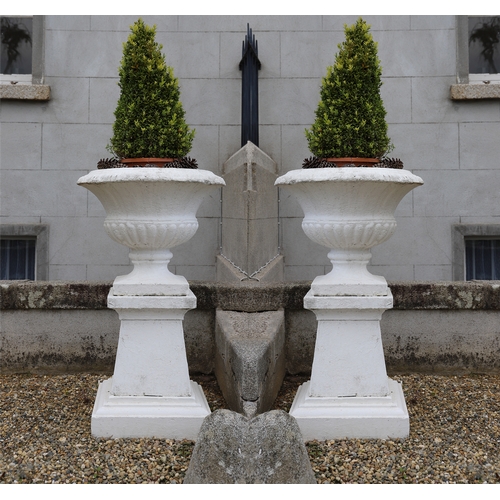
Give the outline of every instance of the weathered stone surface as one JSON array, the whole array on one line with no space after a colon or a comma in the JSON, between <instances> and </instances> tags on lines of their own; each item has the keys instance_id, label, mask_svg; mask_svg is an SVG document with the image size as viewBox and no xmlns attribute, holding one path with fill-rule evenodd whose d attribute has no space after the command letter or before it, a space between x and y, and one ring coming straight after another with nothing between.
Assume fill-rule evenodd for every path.
<instances>
[{"instance_id":1,"label":"weathered stone surface","mask_svg":"<svg viewBox=\"0 0 500 500\"><path fill-rule=\"evenodd\" d=\"M245 281L237 284L202 281L189 281L190 288L197 297L197 309L205 310L218 308L231 311L256 312L284 309L303 310L303 300L311 285L311 281L303 281L262 284L250 281ZM500 310L500 281L467 281L425 282L409 281L407 282L389 282L394 301L393 309L410 310L430 309L469 310ZM0 309L7 310L26 309L107 309L107 296L112 285L111 282L19 281L0 281Z\"/></svg>"},{"instance_id":2,"label":"weathered stone surface","mask_svg":"<svg viewBox=\"0 0 500 500\"><path fill-rule=\"evenodd\" d=\"M420 310L424 309L433 310L500 310L500 281L456 281L454 282L397 282L389 284L394 297L394 309L403 309Z\"/></svg>"},{"instance_id":3,"label":"weathered stone surface","mask_svg":"<svg viewBox=\"0 0 500 500\"><path fill-rule=\"evenodd\" d=\"M316 483L300 430L294 418L282 410L269 411L251 419L229 410L218 410L205 418L199 433L184 483L191 484L306 484Z\"/></svg>"},{"instance_id":4,"label":"weathered stone surface","mask_svg":"<svg viewBox=\"0 0 500 500\"><path fill-rule=\"evenodd\" d=\"M248 418L271 409L285 374L285 353L284 310L255 313L247 313L217 310L215 338L216 348L215 372L226 401L232 410L244 413Z\"/></svg>"},{"instance_id":5,"label":"weathered stone surface","mask_svg":"<svg viewBox=\"0 0 500 500\"><path fill-rule=\"evenodd\" d=\"M381 325L386 363L392 373L407 373L414 372L443 374L484 373L500 373L500 318L499 311L491 310L430 310L393 310L383 314Z\"/></svg>"},{"instance_id":6,"label":"weathered stone surface","mask_svg":"<svg viewBox=\"0 0 500 500\"><path fill-rule=\"evenodd\" d=\"M259 415L249 421L249 430L246 436L245 449L249 459L249 463L246 469L248 483L281 484L307 484L316 483L309 459L299 427L295 419L287 413L281 410L275 410Z\"/></svg>"},{"instance_id":7,"label":"weathered stone surface","mask_svg":"<svg viewBox=\"0 0 500 500\"><path fill-rule=\"evenodd\" d=\"M256 312L277 310L281 308L283 303L283 283L263 284L251 281L244 281L237 284L210 282L190 282L190 287L198 299L198 307L218 308L231 311L252 312ZM308 291L304 289L304 295Z\"/></svg>"},{"instance_id":8,"label":"weathered stone surface","mask_svg":"<svg viewBox=\"0 0 500 500\"><path fill-rule=\"evenodd\" d=\"M279 227L278 208L278 190L274 185L278 171L276 162L250 141L223 164L223 175L226 185L222 192L221 219L221 252L226 258L217 260L217 281L239 282L239 269L245 277L254 276L276 258L279 253L277 236ZM283 281L283 258L281 258L275 272L269 275L264 274L260 275L260 281L276 279ZM238 272L231 272L233 266Z\"/></svg>"},{"instance_id":9,"label":"weathered stone surface","mask_svg":"<svg viewBox=\"0 0 500 500\"><path fill-rule=\"evenodd\" d=\"M95 310L35 310L3 310L0 314L0 374L19 373L60 373L93 372L112 373L118 340L119 320L115 311L105 309Z\"/></svg>"},{"instance_id":10,"label":"weathered stone surface","mask_svg":"<svg viewBox=\"0 0 500 500\"><path fill-rule=\"evenodd\" d=\"M0 281L0 369L1 373L91 371L112 371L119 326L115 313L107 308L106 301L112 282L18 281ZM471 372L497 373L499 369L500 309L500 281L414 282L389 282L394 300L394 308L382 316L382 335L386 361L390 373L413 371L441 373ZM313 313L302 308L304 297L310 288L310 282L302 281L261 285L249 282L235 285L201 281L189 281L190 287L197 298L197 309L187 313L184 324L189 367L194 372L210 373L215 368L215 308L249 312L285 309L286 365L287 373L310 373L316 334L316 320ZM101 313L109 319L101 319Z\"/></svg>"},{"instance_id":11,"label":"weathered stone surface","mask_svg":"<svg viewBox=\"0 0 500 500\"><path fill-rule=\"evenodd\" d=\"M11 310L39 309L43 310L56 309L107 309L107 295L111 287L111 282L85 282L29 281L20 280L16 281L0 281L0 309Z\"/></svg>"},{"instance_id":12,"label":"weathered stone surface","mask_svg":"<svg viewBox=\"0 0 500 500\"><path fill-rule=\"evenodd\" d=\"M483 99L500 99L500 85L496 84L455 84L450 87L451 100L460 100Z\"/></svg>"},{"instance_id":13,"label":"weathered stone surface","mask_svg":"<svg viewBox=\"0 0 500 500\"><path fill-rule=\"evenodd\" d=\"M284 259L283 255L278 255L257 272L249 275L241 270L228 260L219 254L216 258L217 264L217 282L229 283L237 285L248 281L261 284L283 282L283 276Z\"/></svg>"},{"instance_id":14,"label":"weathered stone surface","mask_svg":"<svg viewBox=\"0 0 500 500\"><path fill-rule=\"evenodd\" d=\"M30 100L46 101L50 99L50 86L38 84L18 84L12 85L0 85L0 99Z\"/></svg>"}]
</instances>

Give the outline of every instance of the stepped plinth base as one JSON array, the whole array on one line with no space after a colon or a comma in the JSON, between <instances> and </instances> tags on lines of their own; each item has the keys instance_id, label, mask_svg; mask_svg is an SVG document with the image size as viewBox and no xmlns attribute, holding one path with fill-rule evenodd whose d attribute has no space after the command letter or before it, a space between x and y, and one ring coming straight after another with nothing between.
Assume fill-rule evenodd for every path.
<instances>
[{"instance_id":1,"label":"stepped plinth base","mask_svg":"<svg viewBox=\"0 0 500 500\"><path fill-rule=\"evenodd\" d=\"M182 397L140 396L115 396L111 394L112 384L111 378L100 383L91 419L91 431L93 436L98 437L121 438L148 438L183 439L196 440L199 431L205 417L211 413L208 404L201 388L197 383L191 381L191 395Z\"/></svg>"},{"instance_id":2,"label":"stepped plinth base","mask_svg":"<svg viewBox=\"0 0 500 500\"><path fill-rule=\"evenodd\" d=\"M389 395L384 397L310 397L310 382L306 382L300 386L289 413L297 420L305 441L316 440L326 440L350 438L363 439L382 439L405 438L409 436L409 419L401 384L388 378Z\"/></svg>"}]
</instances>

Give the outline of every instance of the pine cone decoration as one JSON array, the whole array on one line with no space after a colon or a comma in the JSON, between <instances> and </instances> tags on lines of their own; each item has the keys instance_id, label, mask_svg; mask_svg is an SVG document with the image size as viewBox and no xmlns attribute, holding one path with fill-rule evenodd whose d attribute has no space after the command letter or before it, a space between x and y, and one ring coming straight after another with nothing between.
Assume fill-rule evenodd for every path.
<instances>
[{"instance_id":1,"label":"pine cone decoration","mask_svg":"<svg viewBox=\"0 0 500 500\"><path fill-rule=\"evenodd\" d=\"M314 156L307 159L304 159L302 166L302 168L306 169L307 168L335 168L338 166L334 163L326 161L324 158L319 158L315 156Z\"/></svg>"},{"instance_id":2,"label":"pine cone decoration","mask_svg":"<svg viewBox=\"0 0 500 500\"><path fill-rule=\"evenodd\" d=\"M195 169L199 168L196 160L189 157L184 157L182 158L177 158L170 164L166 164L165 167L176 168L180 168Z\"/></svg>"},{"instance_id":3,"label":"pine cone decoration","mask_svg":"<svg viewBox=\"0 0 500 500\"><path fill-rule=\"evenodd\" d=\"M125 166L116 158L108 158L104 159L100 159L97 164L97 168L100 169L119 168Z\"/></svg>"},{"instance_id":4,"label":"pine cone decoration","mask_svg":"<svg viewBox=\"0 0 500 500\"><path fill-rule=\"evenodd\" d=\"M404 168L403 163L400 159L394 158L384 158L375 166L382 168L402 169Z\"/></svg>"}]
</instances>

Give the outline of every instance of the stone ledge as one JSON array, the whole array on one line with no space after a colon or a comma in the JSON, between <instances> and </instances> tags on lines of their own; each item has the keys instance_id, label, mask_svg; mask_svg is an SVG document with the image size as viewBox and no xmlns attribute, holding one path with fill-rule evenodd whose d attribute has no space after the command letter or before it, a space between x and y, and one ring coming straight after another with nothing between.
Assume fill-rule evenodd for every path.
<instances>
[{"instance_id":1,"label":"stone ledge","mask_svg":"<svg viewBox=\"0 0 500 500\"><path fill-rule=\"evenodd\" d=\"M455 84L450 87L451 100L463 100L486 99L500 99L500 84Z\"/></svg>"},{"instance_id":2,"label":"stone ledge","mask_svg":"<svg viewBox=\"0 0 500 500\"><path fill-rule=\"evenodd\" d=\"M16 281L0 281L0 310L18 310L41 309L53 310L62 309L66 310L81 309L107 309L107 296L112 285L112 282L83 282L41 281L14 280Z\"/></svg>"},{"instance_id":3,"label":"stone ledge","mask_svg":"<svg viewBox=\"0 0 500 500\"><path fill-rule=\"evenodd\" d=\"M451 281L447 282L396 282L388 283L394 298L394 309L405 310L500 310L500 281Z\"/></svg>"},{"instance_id":4,"label":"stone ledge","mask_svg":"<svg viewBox=\"0 0 500 500\"><path fill-rule=\"evenodd\" d=\"M303 299L312 284L308 281L261 284L253 283L231 284L214 282L190 281L190 287L197 298L197 309L204 310L220 309L233 311L254 312L284 309L299 310L303 309ZM394 298L394 309L401 310L500 310L500 281L451 281L447 282L388 282ZM109 282L21 281L0 281L0 310L59 309L67 310L76 309L107 309L107 296L113 284Z\"/></svg>"},{"instance_id":5,"label":"stone ledge","mask_svg":"<svg viewBox=\"0 0 500 500\"><path fill-rule=\"evenodd\" d=\"M46 101L50 99L50 86L38 84L15 84L17 85L9 84L0 84L0 99L23 100L27 100Z\"/></svg>"}]
</instances>

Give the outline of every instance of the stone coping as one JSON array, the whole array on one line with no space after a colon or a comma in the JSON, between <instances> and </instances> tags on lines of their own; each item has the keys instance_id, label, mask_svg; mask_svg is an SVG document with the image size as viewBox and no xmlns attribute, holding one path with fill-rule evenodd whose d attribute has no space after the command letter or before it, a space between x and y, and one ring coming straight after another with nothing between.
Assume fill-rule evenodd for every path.
<instances>
[{"instance_id":1,"label":"stone coping","mask_svg":"<svg viewBox=\"0 0 500 500\"><path fill-rule=\"evenodd\" d=\"M20 280L16 281L0 281L0 310L37 310L107 309L107 296L113 282L93 282L37 281ZM252 312L286 309L303 309L303 298L310 288L311 282L303 281L262 284L251 282L238 284L198 281L189 281L190 287L197 298L197 308L203 310L219 308L226 310ZM473 281L423 282L388 282L394 298L394 309L401 310L500 310L500 281Z\"/></svg>"}]
</instances>

